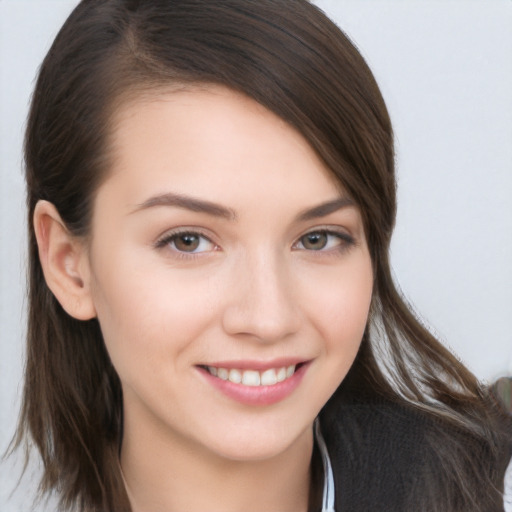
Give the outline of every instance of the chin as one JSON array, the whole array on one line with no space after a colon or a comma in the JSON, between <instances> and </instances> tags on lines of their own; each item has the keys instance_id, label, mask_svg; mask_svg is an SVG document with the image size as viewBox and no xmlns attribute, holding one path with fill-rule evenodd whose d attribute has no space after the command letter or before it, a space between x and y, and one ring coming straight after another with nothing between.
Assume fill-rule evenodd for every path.
<instances>
[{"instance_id":1,"label":"chin","mask_svg":"<svg viewBox=\"0 0 512 512\"><path fill-rule=\"evenodd\" d=\"M280 425L273 427L269 425L259 427L255 424L244 428L239 425L235 428L233 425L219 433L210 443L210 449L221 457L233 461L244 461L248 462L269 460L283 454L298 443L308 444L312 442L312 423L301 429L295 424L295 428ZM211 431L210 435L215 434Z\"/></svg>"}]
</instances>

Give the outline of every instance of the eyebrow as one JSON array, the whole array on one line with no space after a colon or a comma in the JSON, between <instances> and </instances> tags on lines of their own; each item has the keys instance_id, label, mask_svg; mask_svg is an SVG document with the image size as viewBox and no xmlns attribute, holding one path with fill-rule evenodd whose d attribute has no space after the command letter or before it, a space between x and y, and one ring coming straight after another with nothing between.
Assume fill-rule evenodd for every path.
<instances>
[{"instance_id":1,"label":"eyebrow","mask_svg":"<svg viewBox=\"0 0 512 512\"><path fill-rule=\"evenodd\" d=\"M233 221L237 220L238 216L234 210L218 204L209 201L180 194L172 193L167 193L152 197L137 206L132 212L133 213L155 207L176 207L196 212L203 213ZM348 197L342 196L305 210L299 213L294 221L298 222L311 220L326 216L339 210L346 207L353 206L354 202Z\"/></svg>"},{"instance_id":2,"label":"eyebrow","mask_svg":"<svg viewBox=\"0 0 512 512\"><path fill-rule=\"evenodd\" d=\"M236 220L237 216L235 211L229 208L208 201L179 194L171 193L164 194L152 197L137 206L133 212L134 212L160 206L172 207L176 207L196 212L205 213L216 217L220 217L229 220Z\"/></svg>"},{"instance_id":3,"label":"eyebrow","mask_svg":"<svg viewBox=\"0 0 512 512\"><path fill-rule=\"evenodd\" d=\"M335 212L339 210L350 206L354 206L354 202L349 197L343 196L326 202L312 208L306 210L302 212L297 216L296 221L305 221L323 217Z\"/></svg>"}]
</instances>

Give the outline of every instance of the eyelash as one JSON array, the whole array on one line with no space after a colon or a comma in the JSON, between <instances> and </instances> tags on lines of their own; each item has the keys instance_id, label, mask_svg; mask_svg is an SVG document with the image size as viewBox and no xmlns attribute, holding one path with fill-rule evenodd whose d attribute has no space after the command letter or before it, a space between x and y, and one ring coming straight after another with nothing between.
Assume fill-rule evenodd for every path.
<instances>
[{"instance_id":1,"label":"eyelash","mask_svg":"<svg viewBox=\"0 0 512 512\"><path fill-rule=\"evenodd\" d=\"M335 252L339 253L347 250L356 244L355 238L345 232L332 229L323 228L312 230L300 236L297 241L293 244L292 248L296 250L302 250L314 253L331 253ZM162 249L172 244L180 237L187 235L200 238L209 242L217 248L216 244L206 235L199 230L195 229L184 229L168 233L156 241L154 245L156 249ZM336 238L340 241L336 246L328 249L321 248L316 250L303 248L301 249L296 247L306 237L312 235L325 235ZM173 251L176 257L188 259L196 258L209 251L190 252L178 250L174 245Z\"/></svg>"},{"instance_id":2,"label":"eyelash","mask_svg":"<svg viewBox=\"0 0 512 512\"><path fill-rule=\"evenodd\" d=\"M206 240L217 248L215 243L206 235L199 230L195 229L183 229L181 230L176 230L166 234L155 242L155 248L162 249L174 243L179 238L187 235L197 237L203 240ZM175 247L172 250L176 257L181 258L188 259L200 257L205 252L191 252L181 251Z\"/></svg>"},{"instance_id":3,"label":"eyelash","mask_svg":"<svg viewBox=\"0 0 512 512\"><path fill-rule=\"evenodd\" d=\"M303 235L294 243L293 247L295 247L304 239L309 236L314 235L325 235L329 237L333 237L337 238L339 243L334 247L326 249L322 248L317 250L311 249L309 250L305 248L301 249L309 252L330 253L335 252L339 253L347 250L356 244L355 239L350 235L344 231L324 228L325 229L316 229L308 232Z\"/></svg>"}]
</instances>

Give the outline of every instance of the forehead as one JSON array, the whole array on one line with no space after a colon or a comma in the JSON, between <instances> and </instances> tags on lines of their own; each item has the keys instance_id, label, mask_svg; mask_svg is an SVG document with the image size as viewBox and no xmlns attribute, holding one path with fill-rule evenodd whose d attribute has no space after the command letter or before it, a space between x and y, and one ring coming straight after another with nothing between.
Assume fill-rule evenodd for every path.
<instances>
[{"instance_id":1,"label":"forehead","mask_svg":"<svg viewBox=\"0 0 512 512\"><path fill-rule=\"evenodd\" d=\"M302 135L290 125L261 105L244 95L219 86L205 86L174 91L163 91L132 97L118 108L113 118L111 138L112 160L111 178L122 188L131 188L130 194L142 199L151 194L168 192L191 193L205 197L213 195L218 199L232 202L267 190L269 196L278 194L282 201L295 195L307 197L314 195L331 198L342 193L342 188Z\"/></svg>"}]
</instances>

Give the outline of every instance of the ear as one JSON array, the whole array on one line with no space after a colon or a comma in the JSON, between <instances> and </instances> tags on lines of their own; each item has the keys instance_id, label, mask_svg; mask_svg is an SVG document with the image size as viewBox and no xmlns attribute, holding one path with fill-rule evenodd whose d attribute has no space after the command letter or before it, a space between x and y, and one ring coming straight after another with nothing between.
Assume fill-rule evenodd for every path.
<instances>
[{"instance_id":1,"label":"ear","mask_svg":"<svg viewBox=\"0 0 512 512\"><path fill-rule=\"evenodd\" d=\"M40 200L36 205L33 218L33 222L39 253L40 260L47 285L63 308L68 314L79 320L88 320L97 316L90 290L90 274L89 260L86 246L83 240L73 236L67 229L54 205L48 201Z\"/></svg>"}]
</instances>

